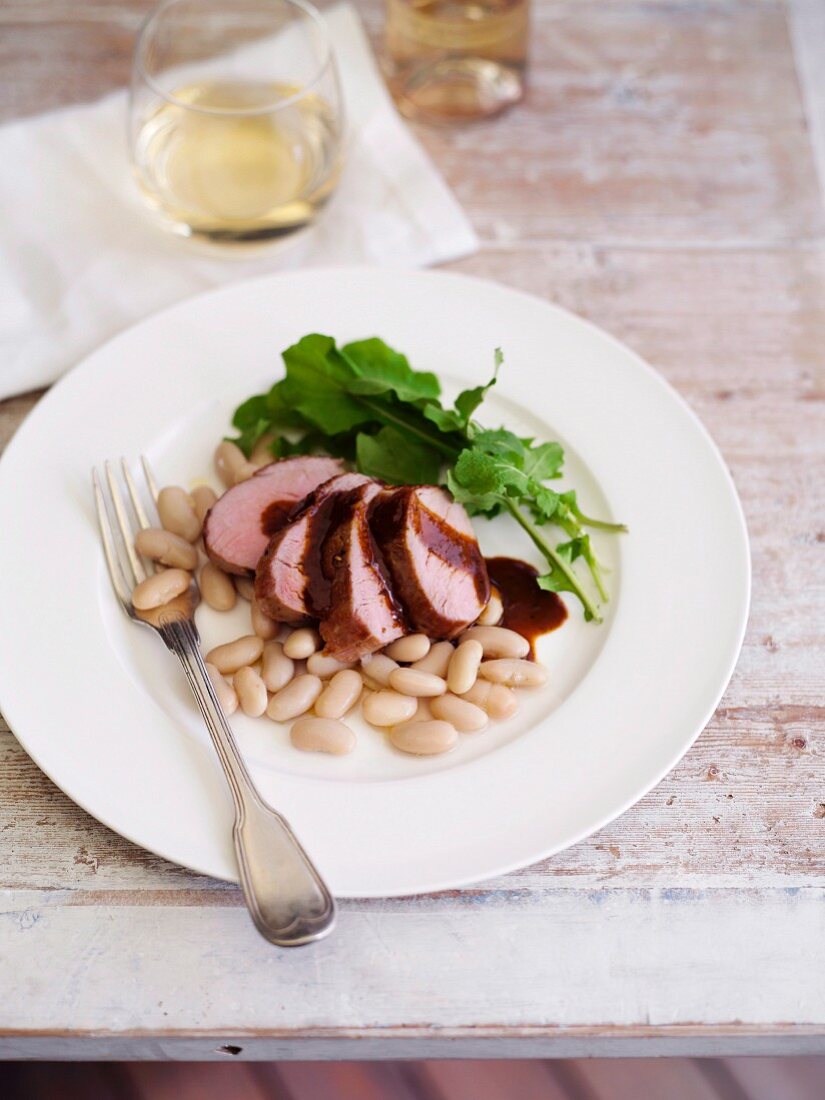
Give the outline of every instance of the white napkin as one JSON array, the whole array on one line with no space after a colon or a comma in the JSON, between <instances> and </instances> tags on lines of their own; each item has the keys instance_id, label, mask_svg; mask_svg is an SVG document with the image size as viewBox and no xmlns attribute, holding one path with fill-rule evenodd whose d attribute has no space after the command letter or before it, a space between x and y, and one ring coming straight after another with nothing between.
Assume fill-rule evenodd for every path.
<instances>
[{"instance_id":1,"label":"white napkin","mask_svg":"<svg viewBox=\"0 0 825 1100\"><path fill-rule=\"evenodd\" d=\"M356 13L347 2L326 12L342 79L350 135L347 162L338 191L320 222L287 249L245 258L220 256L177 238L155 225L142 206L132 177L126 140L127 93L117 92L91 105L72 107L0 127L0 398L49 384L100 343L146 315L197 292L233 280L296 266L360 262L412 266L443 262L474 251L479 243L460 207L391 104Z\"/></svg>"}]
</instances>

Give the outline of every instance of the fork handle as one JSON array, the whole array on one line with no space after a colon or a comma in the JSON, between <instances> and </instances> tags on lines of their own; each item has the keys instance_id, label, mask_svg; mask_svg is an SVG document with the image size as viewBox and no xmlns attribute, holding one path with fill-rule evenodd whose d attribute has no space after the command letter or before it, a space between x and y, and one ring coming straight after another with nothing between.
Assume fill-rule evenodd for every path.
<instances>
[{"instance_id":1,"label":"fork handle","mask_svg":"<svg viewBox=\"0 0 825 1100\"><path fill-rule=\"evenodd\" d=\"M235 806L233 835L244 897L255 925L265 938L279 946L299 946L322 938L331 931L335 920L335 902L325 883L284 818L264 802L254 785L241 756L201 656L197 631L191 620L176 619L163 625L161 630L167 645L181 662L210 734L228 782Z\"/></svg>"}]
</instances>

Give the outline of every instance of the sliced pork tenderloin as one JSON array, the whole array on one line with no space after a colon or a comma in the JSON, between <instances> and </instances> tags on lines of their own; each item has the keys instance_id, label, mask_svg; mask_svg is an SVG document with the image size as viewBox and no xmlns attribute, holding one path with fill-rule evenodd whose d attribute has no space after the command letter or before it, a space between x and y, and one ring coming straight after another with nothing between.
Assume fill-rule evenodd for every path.
<instances>
[{"instance_id":1,"label":"sliced pork tenderloin","mask_svg":"<svg viewBox=\"0 0 825 1100\"><path fill-rule=\"evenodd\" d=\"M434 638L452 639L475 620L489 601L490 587L488 572L469 518L464 508L442 489L431 486L406 486L382 492L370 507L369 523L389 575L393 590L403 607L413 629Z\"/></svg>"},{"instance_id":2,"label":"sliced pork tenderloin","mask_svg":"<svg viewBox=\"0 0 825 1100\"><path fill-rule=\"evenodd\" d=\"M329 584L329 610L320 623L320 633L326 644L325 652L341 661L354 661L383 647L408 632L408 625L391 588L368 524L368 512L371 500L382 491L374 482L345 493L335 494L329 531L323 544L321 558L322 572Z\"/></svg>"},{"instance_id":3,"label":"sliced pork tenderloin","mask_svg":"<svg viewBox=\"0 0 825 1100\"><path fill-rule=\"evenodd\" d=\"M240 575L252 575L272 535L287 523L293 512L311 492L324 482L343 471L343 461L325 456L296 456L272 463L262 468L250 478L227 490L210 509L205 519L203 531L204 547L209 558L225 572Z\"/></svg>"},{"instance_id":4,"label":"sliced pork tenderloin","mask_svg":"<svg viewBox=\"0 0 825 1100\"><path fill-rule=\"evenodd\" d=\"M359 473L352 472L338 475L325 482L311 493L293 519L271 538L256 570L255 593L259 605L267 615L279 622L298 624L324 617L328 612L330 600L330 582L324 574L321 566L322 548L331 525L335 519L335 500L341 494L370 484L370 479Z\"/></svg>"}]
</instances>

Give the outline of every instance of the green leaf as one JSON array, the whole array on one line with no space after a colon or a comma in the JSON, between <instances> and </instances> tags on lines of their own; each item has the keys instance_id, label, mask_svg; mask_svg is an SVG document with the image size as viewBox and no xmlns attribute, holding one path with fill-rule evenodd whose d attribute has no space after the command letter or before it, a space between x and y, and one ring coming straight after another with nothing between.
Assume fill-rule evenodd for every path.
<instances>
[{"instance_id":1,"label":"green leaf","mask_svg":"<svg viewBox=\"0 0 825 1100\"><path fill-rule=\"evenodd\" d=\"M348 361L357 380L349 386L349 392L376 394L392 392L402 401L411 402L429 398L437 399L440 393L440 386L437 378L432 372L414 372L405 356L391 348L377 337L347 344L341 350L342 357Z\"/></svg>"},{"instance_id":2,"label":"green leaf","mask_svg":"<svg viewBox=\"0 0 825 1100\"><path fill-rule=\"evenodd\" d=\"M549 562L550 568L548 572L539 576L536 582L541 589L558 593L567 592L576 595L581 601L581 592L570 580L554 562ZM588 605L583 603L583 610L585 621L591 621L595 616Z\"/></svg>"},{"instance_id":3,"label":"green leaf","mask_svg":"<svg viewBox=\"0 0 825 1100\"><path fill-rule=\"evenodd\" d=\"M564 450L557 442L548 442L539 445L529 447L525 456L524 469L527 474L538 482L558 477L564 461Z\"/></svg>"},{"instance_id":4,"label":"green leaf","mask_svg":"<svg viewBox=\"0 0 825 1100\"><path fill-rule=\"evenodd\" d=\"M461 392L455 402L455 408L463 419L465 428L469 423L471 416L481 404L490 388L496 384L499 369L503 361L503 354L500 348L496 348L494 354L494 370L491 379L484 385Z\"/></svg>"},{"instance_id":5,"label":"green leaf","mask_svg":"<svg viewBox=\"0 0 825 1100\"><path fill-rule=\"evenodd\" d=\"M532 496L530 503L531 510L535 518L542 523L548 522L557 512L559 500L559 495L536 481L531 479L529 488Z\"/></svg>"},{"instance_id":6,"label":"green leaf","mask_svg":"<svg viewBox=\"0 0 825 1100\"><path fill-rule=\"evenodd\" d=\"M557 553L571 563L575 561L582 556L588 557L590 553L590 541L588 535L582 535L560 544L556 546Z\"/></svg>"},{"instance_id":7,"label":"green leaf","mask_svg":"<svg viewBox=\"0 0 825 1100\"><path fill-rule=\"evenodd\" d=\"M474 449L465 449L459 455L454 468L454 476L457 483L472 496L483 497L492 494L501 495L505 488L506 482L502 475L501 465L496 458Z\"/></svg>"},{"instance_id":8,"label":"green leaf","mask_svg":"<svg viewBox=\"0 0 825 1100\"><path fill-rule=\"evenodd\" d=\"M356 459L359 470L366 475L380 479L392 484L438 484L443 460L440 454L426 444L409 438L393 427L384 427L374 435L359 433L356 440Z\"/></svg>"},{"instance_id":9,"label":"green leaf","mask_svg":"<svg viewBox=\"0 0 825 1100\"><path fill-rule=\"evenodd\" d=\"M424 416L438 427L442 432L460 432L464 430L465 423L461 416L455 410L442 408L440 404L428 402L422 406L422 412Z\"/></svg>"},{"instance_id":10,"label":"green leaf","mask_svg":"<svg viewBox=\"0 0 825 1100\"><path fill-rule=\"evenodd\" d=\"M351 365L338 351L333 338L313 333L303 338L283 353L287 374L279 389L280 395L287 407L297 411L316 427L332 436L370 422L374 417L356 398L348 394L347 387L354 375Z\"/></svg>"},{"instance_id":11,"label":"green leaf","mask_svg":"<svg viewBox=\"0 0 825 1100\"><path fill-rule=\"evenodd\" d=\"M251 396L236 409L232 419L232 425L241 431L255 426L261 421L268 422L267 394Z\"/></svg>"},{"instance_id":12,"label":"green leaf","mask_svg":"<svg viewBox=\"0 0 825 1100\"><path fill-rule=\"evenodd\" d=\"M455 499L464 505L471 514L484 514L491 517L499 512L502 506L502 498L498 492L480 493L463 485L458 481L454 469L447 469L446 484Z\"/></svg>"},{"instance_id":13,"label":"green leaf","mask_svg":"<svg viewBox=\"0 0 825 1100\"><path fill-rule=\"evenodd\" d=\"M472 440L474 448L492 455L498 455L506 458L513 464L523 468L524 461L527 451L524 441L504 427L492 430L484 429L473 431Z\"/></svg>"},{"instance_id":14,"label":"green leaf","mask_svg":"<svg viewBox=\"0 0 825 1100\"><path fill-rule=\"evenodd\" d=\"M266 396L266 414L269 420L271 428L306 428L311 426L308 420L288 403L284 390L285 379L274 385Z\"/></svg>"},{"instance_id":15,"label":"green leaf","mask_svg":"<svg viewBox=\"0 0 825 1100\"><path fill-rule=\"evenodd\" d=\"M453 409L445 409L437 402L427 403L423 408L424 415L439 427L443 432L458 432L466 436L472 434L470 420L473 413L482 402L488 390L495 384L499 367L502 361L501 350L496 348L494 373L490 381L483 385L463 391L457 397Z\"/></svg>"}]
</instances>

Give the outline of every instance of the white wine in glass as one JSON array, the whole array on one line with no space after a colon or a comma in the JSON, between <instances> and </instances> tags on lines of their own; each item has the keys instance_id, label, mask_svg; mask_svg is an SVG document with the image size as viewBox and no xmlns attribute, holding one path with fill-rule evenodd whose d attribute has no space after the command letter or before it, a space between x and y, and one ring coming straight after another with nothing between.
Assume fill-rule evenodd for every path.
<instances>
[{"instance_id":1,"label":"white wine in glass","mask_svg":"<svg viewBox=\"0 0 825 1100\"><path fill-rule=\"evenodd\" d=\"M498 114L520 100L524 94L529 32L529 0L388 0L383 62L388 82L401 111L407 115L437 122L470 121Z\"/></svg>"},{"instance_id":2,"label":"white wine in glass","mask_svg":"<svg viewBox=\"0 0 825 1100\"><path fill-rule=\"evenodd\" d=\"M148 19L137 45L131 116L133 160L142 194L163 223L177 233L223 243L269 242L309 225L334 190L341 167L342 113L338 83L326 31L319 15L301 0L184 0L169 0Z\"/></svg>"}]
</instances>

